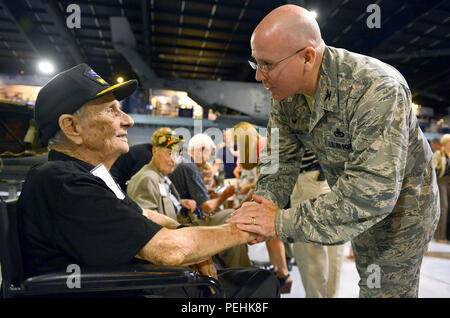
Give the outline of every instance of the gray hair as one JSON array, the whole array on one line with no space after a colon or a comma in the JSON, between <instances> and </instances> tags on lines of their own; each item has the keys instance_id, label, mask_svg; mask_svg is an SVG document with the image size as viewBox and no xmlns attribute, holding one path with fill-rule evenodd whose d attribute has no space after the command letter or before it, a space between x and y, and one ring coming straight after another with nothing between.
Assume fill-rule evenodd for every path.
<instances>
[{"instance_id":1,"label":"gray hair","mask_svg":"<svg viewBox=\"0 0 450 318\"><path fill-rule=\"evenodd\" d=\"M450 141L450 134L444 134L440 140L440 144L443 146L445 146L446 143Z\"/></svg>"},{"instance_id":2,"label":"gray hair","mask_svg":"<svg viewBox=\"0 0 450 318\"><path fill-rule=\"evenodd\" d=\"M68 142L68 139L61 129L59 129L55 134L55 135L48 140L48 148L49 150L56 146L61 146ZM77 116L80 120L84 120L86 116L86 108L84 104L83 106L76 111L71 115L73 115Z\"/></svg>"},{"instance_id":3,"label":"gray hair","mask_svg":"<svg viewBox=\"0 0 450 318\"><path fill-rule=\"evenodd\" d=\"M194 151L203 147L216 150L216 147L212 139L208 135L201 133L200 133L195 135L189 140L188 147L188 151Z\"/></svg>"}]
</instances>

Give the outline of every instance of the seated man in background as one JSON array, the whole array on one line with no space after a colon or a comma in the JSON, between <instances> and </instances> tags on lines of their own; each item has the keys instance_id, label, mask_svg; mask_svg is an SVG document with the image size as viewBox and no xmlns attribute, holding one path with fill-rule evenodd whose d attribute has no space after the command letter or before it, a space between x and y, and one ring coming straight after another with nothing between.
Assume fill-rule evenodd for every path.
<instances>
[{"instance_id":1,"label":"seated man in background","mask_svg":"<svg viewBox=\"0 0 450 318\"><path fill-rule=\"evenodd\" d=\"M121 110L118 101L130 95L138 87L135 80L111 86L99 76L86 64L81 64L57 75L40 90L35 104L35 118L43 144L49 146L49 161L34 167L29 171L17 205L19 236L26 277L53 271L66 271L68 264L78 264L83 272L84 266L99 266L129 264L139 259L161 265L182 265L195 264L198 273L218 278L224 289L226 297L278 297L278 284L270 273L248 269L230 269L216 272L210 256L235 245L251 241L255 237L227 224L215 227L180 227L179 223L161 214L141 208L121 191L108 172L110 168L119 155L128 151L127 129L134 124L131 118ZM149 294L176 297L199 297L204 295L198 287L178 288L162 291L145 291Z\"/></svg>"},{"instance_id":2,"label":"seated man in background","mask_svg":"<svg viewBox=\"0 0 450 318\"><path fill-rule=\"evenodd\" d=\"M181 199L175 187L167 176L169 173L173 172L180 157L183 149L182 145L184 141L181 137L176 136L174 131L167 127L162 127L155 131L152 136L152 160L143 166L129 181L127 191L128 196L136 202L142 208L154 210L167 216L184 224L191 223L189 215L193 213L196 209L196 201L187 199Z\"/></svg>"},{"instance_id":3,"label":"seated man in background","mask_svg":"<svg viewBox=\"0 0 450 318\"><path fill-rule=\"evenodd\" d=\"M227 187L224 191L215 198L211 199L203 179L199 166L203 166L211 160L212 152L215 146L211 138L205 134L197 134L190 139L188 146L188 153L169 176L182 199L190 199L195 201L202 213L199 215L193 215L192 225L208 226L224 224L234 210L230 209L219 211L219 208L226 199L234 194L235 188L232 186ZM251 262L248 256L248 248L246 244L241 244L219 254L215 259L218 265L224 268L233 267L248 267L252 266Z\"/></svg>"},{"instance_id":4,"label":"seated man in background","mask_svg":"<svg viewBox=\"0 0 450 318\"><path fill-rule=\"evenodd\" d=\"M135 174L145 165L151 161L152 157L152 144L148 143L144 143L131 146L130 147L128 152L119 156L119 157L116 161L111 168L110 172L123 191L126 192L127 190L127 186L126 182Z\"/></svg>"},{"instance_id":5,"label":"seated man in background","mask_svg":"<svg viewBox=\"0 0 450 318\"><path fill-rule=\"evenodd\" d=\"M189 139L188 150L188 154L184 156L173 172L169 176L170 180L173 182L181 197L195 200L202 211L209 214L217 211L224 202L230 197L234 195L235 190L235 186L229 186L219 195L215 198L211 199L203 179L200 168L204 166L210 161L215 148L214 142L207 134L198 134Z\"/></svg>"}]
</instances>

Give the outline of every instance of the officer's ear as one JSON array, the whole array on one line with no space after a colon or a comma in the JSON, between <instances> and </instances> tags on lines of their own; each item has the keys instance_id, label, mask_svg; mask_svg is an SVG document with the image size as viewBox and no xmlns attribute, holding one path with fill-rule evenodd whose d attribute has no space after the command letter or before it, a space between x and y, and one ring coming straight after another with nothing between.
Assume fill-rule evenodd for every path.
<instances>
[{"instance_id":1,"label":"officer's ear","mask_svg":"<svg viewBox=\"0 0 450 318\"><path fill-rule=\"evenodd\" d=\"M312 70L315 63L316 57L317 57L317 53L315 49L311 47L306 47L304 51L304 57L305 69L308 71Z\"/></svg>"},{"instance_id":2,"label":"officer's ear","mask_svg":"<svg viewBox=\"0 0 450 318\"><path fill-rule=\"evenodd\" d=\"M81 134L81 128L78 117L73 115L68 114L64 114L59 117L58 122L61 130L69 140L70 140L76 144L79 145L81 144L83 140Z\"/></svg>"}]
</instances>

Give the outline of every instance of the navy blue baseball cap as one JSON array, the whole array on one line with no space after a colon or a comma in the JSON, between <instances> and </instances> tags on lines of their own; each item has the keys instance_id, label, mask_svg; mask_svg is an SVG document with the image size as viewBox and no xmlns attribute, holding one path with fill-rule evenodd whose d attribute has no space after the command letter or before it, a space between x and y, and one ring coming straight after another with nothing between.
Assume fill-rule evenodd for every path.
<instances>
[{"instance_id":1,"label":"navy blue baseball cap","mask_svg":"<svg viewBox=\"0 0 450 318\"><path fill-rule=\"evenodd\" d=\"M89 65L82 63L70 69L60 73L54 77L40 90L35 103L34 115L39 131L41 142L46 146L49 139L53 137L60 128L58 121L60 116L64 114L72 114L85 104L93 100L112 93L115 97L119 101L129 96L136 90L138 83L136 80L131 80L121 83L112 86L99 76Z\"/></svg>"}]
</instances>

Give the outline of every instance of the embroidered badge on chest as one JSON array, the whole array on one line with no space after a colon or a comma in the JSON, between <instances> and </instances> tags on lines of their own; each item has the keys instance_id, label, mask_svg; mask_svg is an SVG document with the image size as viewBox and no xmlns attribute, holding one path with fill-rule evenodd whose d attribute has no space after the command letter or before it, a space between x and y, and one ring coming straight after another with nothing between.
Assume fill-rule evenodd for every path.
<instances>
[{"instance_id":1,"label":"embroidered badge on chest","mask_svg":"<svg viewBox=\"0 0 450 318\"><path fill-rule=\"evenodd\" d=\"M338 127L334 133L334 136L339 138L343 138L345 135L342 131L338 130L340 129Z\"/></svg>"},{"instance_id":2,"label":"embroidered badge on chest","mask_svg":"<svg viewBox=\"0 0 450 318\"><path fill-rule=\"evenodd\" d=\"M329 147L348 151L352 150L352 146L350 142L348 139L346 134L338 128L336 128L333 133L333 135L328 137L327 144Z\"/></svg>"}]
</instances>

